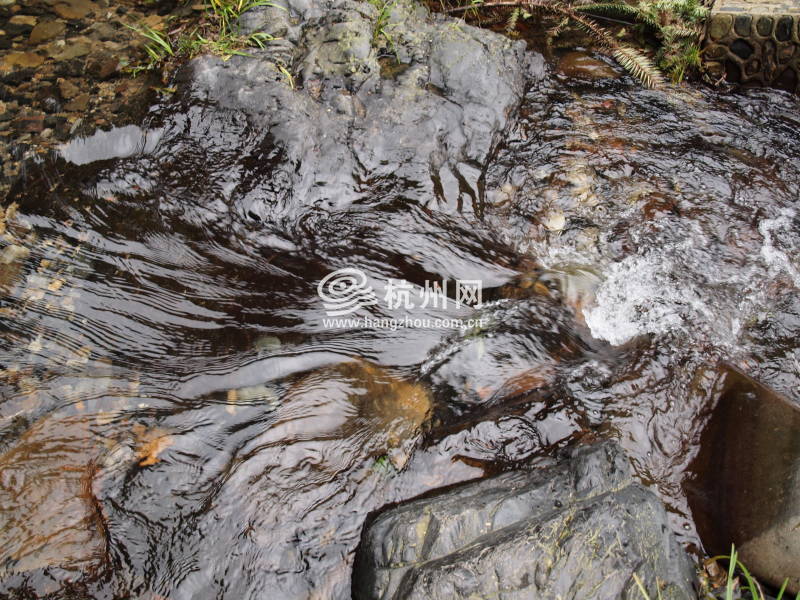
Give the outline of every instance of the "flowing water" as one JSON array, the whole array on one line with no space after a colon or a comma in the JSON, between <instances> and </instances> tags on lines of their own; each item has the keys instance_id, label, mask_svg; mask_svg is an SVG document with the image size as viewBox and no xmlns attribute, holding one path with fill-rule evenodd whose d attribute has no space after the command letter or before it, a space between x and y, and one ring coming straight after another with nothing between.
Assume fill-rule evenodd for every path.
<instances>
[{"instance_id":1,"label":"flowing water","mask_svg":"<svg viewBox=\"0 0 800 600\"><path fill-rule=\"evenodd\" d=\"M681 488L721 360L729 360L797 402L800 377L800 212L800 100L773 90L724 93L686 87L669 92L644 90L627 80L582 81L553 74L531 85L513 130L495 154L479 190L468 190L464 202L436 202L399 177L356 174L358 201L333 207L283 202L268 215L252 200L280 176L281 150L243 118L182 100L155 106L142 126L96 134L30 166L10 198L19 208L6 210L0 276L3 290L0 349L0 568L3 591L24 590L35 596L62 589L90 597L213 598L348 598L351 558L368 512L436 488L502 470L588 434L618 439L632 458L637 475L669 504L674 529L688 547L700 547ZM329 273L342 268L360 269L375 298L355 316L413 320L401 327L360 327L330 323L317 286ZM482 282L481 306L454 303L456 280ZM447 307L417 302L427 281L449 283ZM403 279L409 284L414 307L390 309L384 298ZM218 150L209 155L191 144L198 129ZM461 329L413 319L476 319Z\"/></svg>"}]
</instances>

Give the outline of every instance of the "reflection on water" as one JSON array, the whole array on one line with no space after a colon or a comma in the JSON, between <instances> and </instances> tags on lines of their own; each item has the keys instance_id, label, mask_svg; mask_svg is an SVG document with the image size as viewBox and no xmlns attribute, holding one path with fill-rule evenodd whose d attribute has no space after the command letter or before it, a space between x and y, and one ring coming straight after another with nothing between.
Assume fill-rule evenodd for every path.
<instances>
[{"instance_id":1,"label":"reflection on water","mask_svg":"<svg viewBox=\"0 0 800 600\"><path fill-rule=\"evenodd\" d=\"M432 208L406 180L359 180L359 202L331 211L296 205L274 217L241 209L253 186L269 184L282 154L237 116L168 105L157 108L143 128L128 128L70 144L59 156L34 167L4 212L0 280L3 291L0 350L0 490L2 587L42 594L65 588L91 597L256 598L269 588L280 598L347 598L351 557L367 512L434 488L501 470L588 432L618 438L632 456L638 475L671 505L674 526L686 542L697 542L680 484L721 357L729 358L798 402L797 282L800 229L794 211L800 180L795 98L764 90L723 98L691 89L670 94L611 83L544 81L530 89L516 126L488 171L482 216ZM391 278L412 283L473 278L484 282L482 309L415 307L396 315L380 304L363 308L362 316L485 317L486 326L467 331L430 328L374 329L328 328L316 284L329 273L347 266L362 269L378 291ZM208 135L217 155L198 155L191 137Z\"/></svg>"}]
</instances>

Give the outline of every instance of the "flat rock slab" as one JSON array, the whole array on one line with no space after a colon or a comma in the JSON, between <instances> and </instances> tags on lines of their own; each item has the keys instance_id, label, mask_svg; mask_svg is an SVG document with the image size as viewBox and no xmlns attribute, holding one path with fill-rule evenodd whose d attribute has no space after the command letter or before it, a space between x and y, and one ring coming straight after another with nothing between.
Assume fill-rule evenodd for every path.
<instances>
[{"instance_id":1,"label":"flat rock slab","mask_svg":"<svg viewBox=\"0 0 800 600\"><path fill-rule=\"evenodd\" d=\"M743 0L716 0L707 25L705 54L707 67L713 75L737 83L773 86L792 91L800 90L800 0L747 1Z\"/></svg>"},{"instance_id":2,"label":"flat rock slab","mask_svg":"<svg viewBox=\"0 0 800 600\"><path fill-rule=\"evenodd\" d=\"M540 460L531 470L510 472L493 478L453 488L435 496L406 503L378 515L364 531L353 574L353 597L360 600L374 599L545 598L584 598L603 599L639 597L634 575L640 579L652 596L667 599L694 598L694 569L667 527L665 509L654 495L632 479L629 463L617 444L605 443L579 447L561 460Z\"/></svg>"}]
</instances>

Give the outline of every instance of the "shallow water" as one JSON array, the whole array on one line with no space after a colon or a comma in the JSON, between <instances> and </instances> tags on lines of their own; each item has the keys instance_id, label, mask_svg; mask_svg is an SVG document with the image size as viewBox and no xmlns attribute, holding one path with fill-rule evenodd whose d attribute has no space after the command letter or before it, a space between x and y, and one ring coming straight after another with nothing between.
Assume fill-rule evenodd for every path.
<instances>
[{"instance_id":1,"label":"shallow water","mask_svg":"<svg viewBox=\"0 0 800 600\"><path fill-rule=\"evenodd\" d=\"M6 216L0 275L3 292L0 349L0 490L2 587L38 593L69 588L94 597L261 598L266 588L281 598L348 598L351 560L366 514L388 503L513 466L587 433L618 439L631 456L638 476L667 502L682 542L700 546L680 486L692 456L721 359L729 360L798 403L800 304L800 219L794 211L800 185L800 100L779 92L753 90L729 95L686 86L669 92L643 90L628 80L579 81L552 74L530 86L517 123L495 155L482 187L449 204L433 201L400 177L342 174L356 188L324 208L284 198L268 207L262 200L281 176L282 151L242 117L181 99L155 107L143 125L78 141L28 170L28 179L11 193L18 211ZM463 329L435 327L363 328L331 326L316 286L326 275L345 266L362 270L378 301L356 314L376 318L483 319ZM455 280L482 281L482 307L455 306ZM390 309L383 298L395 279L411 282L414 308ZM419 306L425 281L450 283L448 307ZM193 143L199 134L210 142L202 152Z\"/></svg>"}]
</instances>

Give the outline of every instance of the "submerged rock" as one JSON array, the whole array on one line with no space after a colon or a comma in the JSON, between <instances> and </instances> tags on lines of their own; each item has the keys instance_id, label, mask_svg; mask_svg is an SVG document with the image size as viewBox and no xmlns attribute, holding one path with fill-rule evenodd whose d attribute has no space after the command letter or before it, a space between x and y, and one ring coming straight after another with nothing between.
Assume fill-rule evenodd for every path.
<instances>
[{"instance_id":1,"label":"submerged rock","mask_svg":"<svg viewBox=\"0 0 800 600\"><path fill-rule=\"evenodd\" d=\"M560 60L558 64L558 68L561 72L570 77L589 79L615 79L620 77L620 73L604 61L592 57L589 53L577 51L573 51L565 54Z\"/></svg>"},{"instance_id":2,"label":"submerged rock","mask_svg":"<svg viewBox=\"0 0 800 600\"><path fill-rule=\"evenodd\" d=\"M717 403L701 437L699 454L691 465L692 475L686 483L687 493L698 530L707 551L713 554L729 554L731 544L735 544L741 561L759 579L778 587L788 578L788 591L793 595L800 590L800 494L797 483L800 471L800 410L786 399L744 374L730 368L725 370L719 382L721 391Z\"/></svg>"},{"instance_id":3,"label":"submerged rock","mask_svg":"<svg viewBox=\"0 0 800 600\"><path fill-rule=\"evenodd\" d=\"M665 509L653 494L632 480L627 459L614 443L577 447L564 460L540 459L530 470L509 472L401 505L378 516L364 531L353 574L354 599L365 599L548 598L639 598L634 574L655 598L657 586L663 599L694 598L694 569L667 527Z\"/></svg>"}]
</instances>

